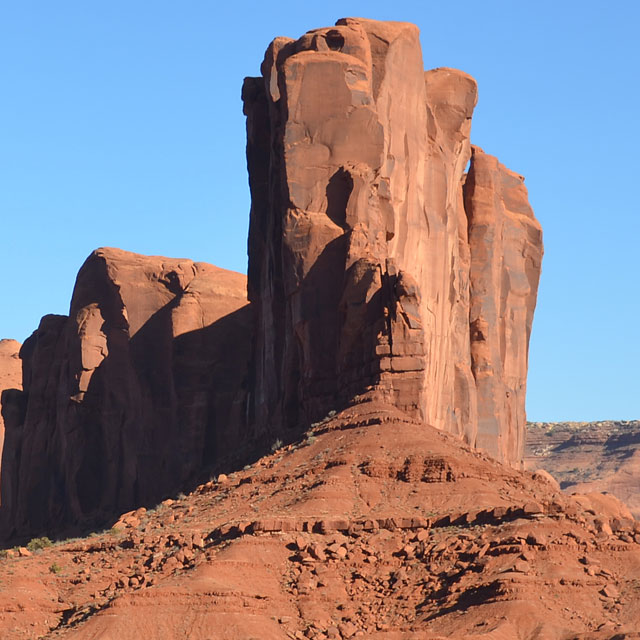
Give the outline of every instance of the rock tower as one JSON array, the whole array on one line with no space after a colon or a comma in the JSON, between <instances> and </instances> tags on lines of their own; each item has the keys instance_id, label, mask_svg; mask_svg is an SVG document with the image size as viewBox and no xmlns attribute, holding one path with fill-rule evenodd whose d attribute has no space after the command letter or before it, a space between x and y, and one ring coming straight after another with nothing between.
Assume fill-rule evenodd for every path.
<instances>
[{"instance_id":1,"label":"rock tower","mask_svg":"<svg viewBox=\"0 0 640 640\"><path fill-rule=\"evenodd\" d=\"M312 30L297 40L276 37L267 50L259 78L246 78L243 90L247 127L247 152L252 202L249 238L249 298L255 313L250 415L253 423L267 429L296 428L364 394L373 394L434 426L460 436L505 462L520 464L524 444L527 353L542 258L542 230L529 205L523 179L470 143L471 116L477 100L477 84L468 74L445 67L424 72L418 30L413 24L346 18L332 27Z\"/></svg>"}]
</instances>

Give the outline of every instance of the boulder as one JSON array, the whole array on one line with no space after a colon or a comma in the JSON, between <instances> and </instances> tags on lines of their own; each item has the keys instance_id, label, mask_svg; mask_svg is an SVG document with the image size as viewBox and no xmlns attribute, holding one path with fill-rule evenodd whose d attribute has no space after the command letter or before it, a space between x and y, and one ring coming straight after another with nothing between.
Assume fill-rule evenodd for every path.
<instances>
[{"instance_id":1,"label":"boulder","mask_svg":"<svg viewBox=\"0 0 640 640\"><path fill-rule=\"evenodd\" d=\"M259 78L247 78L242 91L247 122L247 155L252 197L249 238L249 296L255 312L250 421L264 432L289 434L367 394L384 399L417 419L459 436L506 462L521 464L525 425L524 402L528 345L542 254L541 230L529 206L522 179L470 144L471 117L477 98L476 82L464 72L443 68L424 72L417 28L411 24L347 18L332 27L312 30L297 40L278 38L267 49Z\"/></svg>"},{"instance_id":2,"label":"boulder","mask_svg":"<svg viewBox=\"0 0 640 640\"><path fill-rule=\"evenodd\" d=\"M245 436L242 430L245 403L249 324L245 276L204 263L160 257L149 257L114 249L99 249L90 255L78 275L68 316L46 316L21 349L24 384L22 412L7 429L7 452L2 467L2 519L4 535L35 534L63 524L92 521L160 499L216 461L235 452Z\"/></svg>"}]
</instances>

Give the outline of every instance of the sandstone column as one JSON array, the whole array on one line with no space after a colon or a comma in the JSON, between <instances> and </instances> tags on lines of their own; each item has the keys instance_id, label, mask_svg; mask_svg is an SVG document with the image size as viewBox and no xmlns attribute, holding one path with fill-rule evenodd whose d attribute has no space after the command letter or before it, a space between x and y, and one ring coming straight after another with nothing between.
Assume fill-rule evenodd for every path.
<instances>
[{"instance_id":1,"label":"sandstone column","mask_svg":"<svg viewBox=\"0 0 640 640\"><path fill-rule=\"evenodd\" d=\"M417 27L409 24L347 18L332 27L312 30L295 41L278 37L267 49L260 78L246 78L243 93L247 123L247 153L252 199L249 245L249 294L255 316L249 417L257 434L289 434L363 394L372 394L439 428L458 435L516 465L521 457L526 371L526 350L540 264L541 238L530 236L530 260L519 261L514 257L523 247L517 220L504 238L487 238L493 254L506 259L502 280L490 283L504 302L493 320L486 313L478 315L492 322L491 349L509 343L492 375L514 398L508 401L487 390L478 362L474 325L485 260L486 249L477 235L477 205L465 184L465 169L471 156L470 133L472 113L477 99L476 82L468 75L452 69L437 69L424 73ZM494 214L501 217L504 208L496 201ZM530 284L526 291L520 286L523 276Z\"/></svg>"}]
</instances>

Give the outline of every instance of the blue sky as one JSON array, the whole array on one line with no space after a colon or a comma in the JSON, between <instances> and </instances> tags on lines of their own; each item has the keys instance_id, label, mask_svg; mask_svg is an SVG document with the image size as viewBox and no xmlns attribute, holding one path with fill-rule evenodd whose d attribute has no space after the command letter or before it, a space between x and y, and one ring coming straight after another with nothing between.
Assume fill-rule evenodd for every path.
<instances>
[{"instance_id":1,"label":"blue sky","mask_svg":"<svg viewBox=\"0 0 640 640\"><path fill-rule=\"evenodd\" d=\"M202 0L109 0L8 0L0 4L0 283L2 287L0 336L25 340L45 313L66 313L78 268L94 247L115 246L142 253L190 258L245 272L249 199L244 151L245 136L240 91L244 75L257 75L265 48L276 35L295 37L348 15L415 22L421 29L425 68L448 66L463 69L478 79L480 96L473 123L472 141L526 178L532 204L544 228L546 252L530 354L528 411L530 420L640 419L638 322L640 317L637 246L640 230L638 196L639 102L637 27L640 22L640 4L633 2L498 2L339 2L220 3Z\"/></svg>"}]
</instances>

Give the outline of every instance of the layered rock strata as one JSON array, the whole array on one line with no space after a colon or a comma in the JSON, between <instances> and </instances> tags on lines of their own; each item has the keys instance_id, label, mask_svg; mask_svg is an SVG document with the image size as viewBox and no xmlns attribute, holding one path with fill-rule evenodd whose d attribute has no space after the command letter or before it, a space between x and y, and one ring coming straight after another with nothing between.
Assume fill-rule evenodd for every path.
<instances>
[{"instance_id":1,"label":"layered rock strata","mask_svg":"<svg viewBox=\"0 0 640 640\"><path fill-rule=\"evenodd\" d=\"M526 469L545 469L556 478L562 488L569 493L603 492L615 496L626 503L635 518L640 518L640 421L601 421L597 422L528 423L525 457Z\"/></svg>"},{"instance_id":2,"label":"layered rock strata","mask_svg":"<svg viewBox=\"0 0 640 640\"><path fill-rule=\"evenodd\" d=\"M296 41L279 37L268 47L259 78L246 78L243 90L248 135L247 153L252 201L249 241L249 298L255 308L250 414L253 424L266 431L299 427L364 393L371 393L438 428L458 435L502 460L518 464L522 458L527 351L542 256L541 230L528 204L524 180L469 143L471 117L477 98L476 82L467 74L448 68L424 72L418 30L415 25L348 18L329 28L312 30Z\"/></svg>"},{"instance_id":3,"label":"layered rock strata","mask_svg":"<svg viewBox=\"0 0 640 640\"><path fill-rule=\"evenodd\" d=\"M245 277L204 263L138 255L115 249L98 249L86 260L77 277L69 316L44 316L37 331L21 346L24 391L7 431L5 454L2 461L2 521L5 535L44 532L67 522L82 522L112 512L157 500L239 445L243 431L249 324Z\"/></svg>"}]
</instances>

